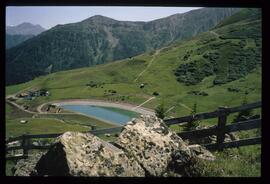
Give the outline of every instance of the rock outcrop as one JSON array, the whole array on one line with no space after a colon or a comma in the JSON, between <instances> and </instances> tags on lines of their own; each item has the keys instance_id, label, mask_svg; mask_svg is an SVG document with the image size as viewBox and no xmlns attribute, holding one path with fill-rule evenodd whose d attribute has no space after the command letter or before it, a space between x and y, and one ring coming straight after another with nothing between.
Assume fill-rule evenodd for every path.
<instances>
[{"instance_id":1,"label":"rock outcrop","mask_svg":"<svg viewBox=\"0 0 270 184\"><path fill-rule=\"evenodd\" d=\"M196 155L197 158L205 160L211 161L215 160L215 156L209 151L201 146L202 145L194 144L193 145L189 145L188 147L191 151L192 152Z\"/></svg>"},{"instance_id":2,"label":"rock outcrop","mask_svg":"<svg viewBox=\"0 0 270 184\"><path fill-rule=\"evenodd\" d=\"M22 159L18 161L16 165L13 167L14 175L15 176L30 176L31 173L36 172L35 169L35 167L37 163L43 154L42 152L38 153L37 153L30 156L26 159Z\"/></svg>"},{"instance_id":3,"label":"rock outcrop","mask_svg":"<svg viewBox=\"0 0 270 184\"><path fill-rule=\"evenodd\" d=\"M33 164L27 164L24 162L17 164L17 170L23 167L22 171L18 171L16 175L53 176L121 176L125 177L162 176L191 176L194 160L200 161L200 159L209 160L214 160L215 158L211 153L199 145L188 145L174 132L170 130L162 120L154 116L143 116L128 122L123 128L116 141L112 145L89 133L67 132L59 137L46 154L42 155L40 159L32 162Z\"/></svg>"},{"instance_id":4,"label":"rock outcrop","mask_svg":"<svg viewBox=\"0 0 270 184\"><path fill-rule=\"evenodd\" d=\"M56 142L52 147L45 155L41 157L35 168L36 171L31 174L34 175L73 176L132 176L144 176L145 174L144 170L140 166L133 157L127 157L123 151L108 143L89 133L67 132L60 136Z\"/></svg>"},{"instance_id":5,"label":"rock outcrop","mask_svg":"<svg viewBox=\"0 0 270 184\"><path fill-rule=\"evenodd\" d=\"M144 116L128 123L124 128L120 134L116 142L121 147L129 154L136 158L136 159L145 170L147 175L154 176L166 176L168 171L172 171L178 174L183 175L183 167L188 166L191 157L197 156L189 148L181 138L175 133L170 130L162 120L156 117L152 116Z\"/></svg>"}]
</instances>

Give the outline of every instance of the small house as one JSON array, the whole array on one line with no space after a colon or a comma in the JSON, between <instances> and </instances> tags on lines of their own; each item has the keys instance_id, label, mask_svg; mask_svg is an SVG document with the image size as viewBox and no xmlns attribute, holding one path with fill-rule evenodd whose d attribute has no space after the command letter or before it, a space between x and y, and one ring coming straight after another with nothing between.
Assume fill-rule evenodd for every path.
<instances>
[{"instance_id":1,"label":"small house","mask_svg":"<svg viewBox=\"0 0 270 184\"><path fill-rule=\"evenodd\" d=\"M145 88L143 87L145 86L143 82L141 85L140 83L140 88Z\"/></svg>"}]
</instances>

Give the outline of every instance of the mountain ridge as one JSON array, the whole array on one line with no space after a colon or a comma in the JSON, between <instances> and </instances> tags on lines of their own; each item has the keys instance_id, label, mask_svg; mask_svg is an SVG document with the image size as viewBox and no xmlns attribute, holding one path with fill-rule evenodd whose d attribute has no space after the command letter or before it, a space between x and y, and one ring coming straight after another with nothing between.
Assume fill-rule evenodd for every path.
<instances>
[{"instance_id":1,"label":"mountain ridge","mask_svg":"<svg viewBox=\"0 0 270 184\"><path fill-rule=\"evenodd\" d=\"M35 25L28 22L24 22L15 26L6 26L6 32L5 36L6 40L6 47L4 48L8 49L18 45L27 40L47 30L38 24Z\"/></svg>"},{"instance_id":2,"label":"mountain ridge","mask_svg":"<svg viewBox=\"0 0 270 184\"><path fill-rule=\"evenodd\" d=\"M6 34L13 35L37 35L41 33L46 30L46 29L41 26L38 24L35 25L28 22L24 22L15 26L6 26Z\"/></svg>"},{"instance_id":3,"label":"mountain ridge","mask_svg":"<svg viewBox=\"0 0 270 184\"><path fill-rule=\"evenodd\" d=\"M59 25L52 28L19 45L7 50L6 59L6 80L7 84L13 84L27 81L41 75L45 75L48 67L52 67L51 72L96 65L121 59L132 57L167 45L175 40L189 38L199 33L209 29L217 24L217 20L222 20L227 16L240 10L239 9L217 8L202 8L204 9L194 10L190 13L180 14L169 18L174 20L163 19L147 22L145 23L141 22L119 21L101 16L94 16L77 23L73 23L65 25ZM182 15L186 16L184 20L178 20ZM206 15L203 18L200 14Z\"/></svg>"}]
</instances>

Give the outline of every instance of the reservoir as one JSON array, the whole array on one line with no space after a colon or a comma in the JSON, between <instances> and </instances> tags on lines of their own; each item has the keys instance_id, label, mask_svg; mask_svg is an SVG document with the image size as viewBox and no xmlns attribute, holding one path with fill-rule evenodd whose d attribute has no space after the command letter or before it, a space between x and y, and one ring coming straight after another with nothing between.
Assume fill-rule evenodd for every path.
<instances>
[{"instance_id":1,"label":"reservoir","mask_svg":"<svg viewBox=\"0 0 270 184\"><path fill-rule=\"evenodd\" d=\"M124 125L133 118L135 118L141 115L135 112L117 108L110 107L106 107L87 105L62 105L61 107L66 110L67 110L80 113L94 117L95 117L98 119L112 122L112 123L120 125Z\"/></svg>"}]
</instances>

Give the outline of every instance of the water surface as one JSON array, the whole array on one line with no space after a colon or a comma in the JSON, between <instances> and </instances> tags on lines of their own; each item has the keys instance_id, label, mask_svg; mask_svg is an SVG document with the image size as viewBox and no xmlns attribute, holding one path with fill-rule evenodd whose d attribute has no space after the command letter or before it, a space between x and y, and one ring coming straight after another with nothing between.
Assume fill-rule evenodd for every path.
<instances>
[{"instance_id":1,"label":"water surface","mask_svg":"<svg viewBox=\"0 0 270 184\"><path fill-rule=\"evenodd\" d=\"M135 112L117 108L107 107L96 106L86 105L63 105L62 108L75 112L78 112L87 115L93 116L99 119L109 121L113 123L123 125L125 124L133 118L138 117L139 114Z\"/></svg>"}]
</instances>

